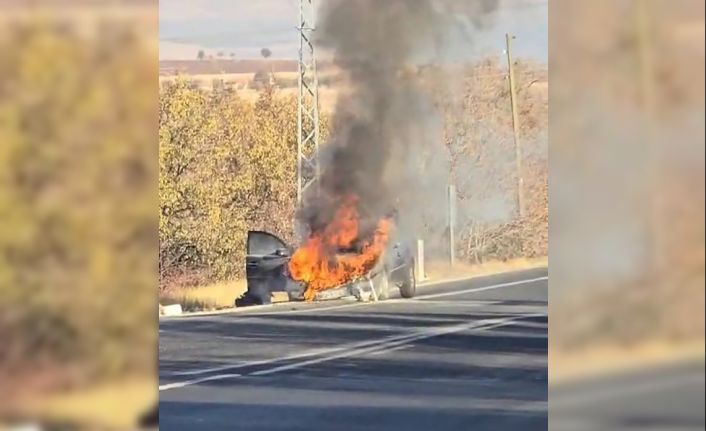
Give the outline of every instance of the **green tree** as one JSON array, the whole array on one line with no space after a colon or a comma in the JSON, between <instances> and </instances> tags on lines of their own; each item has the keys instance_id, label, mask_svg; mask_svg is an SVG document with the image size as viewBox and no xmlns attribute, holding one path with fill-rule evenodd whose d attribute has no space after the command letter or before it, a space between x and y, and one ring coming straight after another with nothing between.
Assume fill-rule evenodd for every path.
<instances>
[{"instance_id":1,"label":"green tree","mask_svg":"<svg viewBox=\"0 0 706 431\"><path fill-rule=\"evenodd\" d=\"M48 21L17 25L0 37L0 120L0 282L0 373L8 363L26 370L49 363L59 376L62 370L81 370L83 376L154 369L155 315L154 276L157 261L149 258L156 243L156 215L152 206L157 197L154 134L157 123L154 93L157 89L155 56L129 28L116 27L110 35L101 33L89 41Z\"/></svg>"},{"instance_id":2,"label":"green tree","mask_svg":"<svg viewBox=\"0 0 706 431\"><path fill-rule=\"evenodd\" d=\"M178 80L173 86L163 91L160 100L160 262L163 288L181 279L191 283L230 278L242 276L246 233L252 229L265 229L291 241L296 195L296 99L292 96L281 96L270 87L262 92L255 103L244 100L235 92L207 92L190 88L187 80Z\"/></svg>"}]
</instances>

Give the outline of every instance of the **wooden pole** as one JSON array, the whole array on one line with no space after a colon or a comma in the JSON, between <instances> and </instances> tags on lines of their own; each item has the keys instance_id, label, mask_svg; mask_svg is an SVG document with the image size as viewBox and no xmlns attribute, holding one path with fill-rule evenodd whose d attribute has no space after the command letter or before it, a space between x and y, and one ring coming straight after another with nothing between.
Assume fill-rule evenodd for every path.
<instances>
[{"instance_id":1,"label":"wooden pole","mask_svg":"<svg viewBox=\"0 0 706 431\"><path fill-rule=\"evenodd\" d=\"M512 58L512 41L516 37L506 33L506 51L508 66L508 74L510 93L512 116L513 134L515 150L517 185L517 204L519 216L523 217L525 213L524 182L522 168L522 155L521 142L519 136L519 124L517 106L517 101L515 81L514 70L514 64Z\"/></svg>"}]
</instances>

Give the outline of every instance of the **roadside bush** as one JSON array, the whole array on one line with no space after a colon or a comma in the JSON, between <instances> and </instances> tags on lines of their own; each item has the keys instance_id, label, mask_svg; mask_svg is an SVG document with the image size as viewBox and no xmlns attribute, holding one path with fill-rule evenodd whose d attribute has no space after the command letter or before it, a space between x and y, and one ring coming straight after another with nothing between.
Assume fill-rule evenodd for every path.
<instances>
[{"instance_id":1,"label":"roadside bush","mask_svg":"<svg viewBox=\"0 0 706 431\"><path fill-rule=\"evenodd\" d=\"M69 375L90 378L134 372L153 372L156 340L154 281L157 259L151 259L156 242L156 146L154 135L156 128L156 52L128 26L116 25L91 37L48 22L15 23L0 30L0 213L0 383L30 370L36 378L48 367L59 380Z\"/></svg>"}]
</instances>

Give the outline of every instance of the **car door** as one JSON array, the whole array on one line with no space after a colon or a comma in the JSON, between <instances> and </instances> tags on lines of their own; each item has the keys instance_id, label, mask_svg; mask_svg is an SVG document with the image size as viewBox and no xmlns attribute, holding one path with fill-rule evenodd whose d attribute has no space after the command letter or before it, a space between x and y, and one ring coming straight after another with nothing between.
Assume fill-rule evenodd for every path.
<instances>
[{"instance_id":1,"label":"car door","mask_svg":"<svg viewBox=\"0 0 706 431\"><path fill-rule=\"evenodd\" d=\"M285 291L288 281L285 269L291 254L290 248L278 237L267 232L259 231L249 231L247 241L246 273L248 292L251 296L259 298L261 303L265 304L270 302L270 294L274 291Z\"/></svg>"}]
</instances>

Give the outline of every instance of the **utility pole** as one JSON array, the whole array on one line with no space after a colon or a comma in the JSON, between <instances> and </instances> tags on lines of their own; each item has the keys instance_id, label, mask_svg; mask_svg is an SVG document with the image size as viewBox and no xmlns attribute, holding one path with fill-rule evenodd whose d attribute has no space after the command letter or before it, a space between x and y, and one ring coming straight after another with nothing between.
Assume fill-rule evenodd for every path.
<instances>
[{"instance_id":1,"label":"utility pole","mask_svg":"<svg viewBox=\"0 0 706 431\"><path fill-rule=\"evenodd\" d=\"M525 215L525 208L524 185L522 166L522 157L521 144L519 134L519 124L517 108L517 99L515 83L514 68L512 57L512 41L516 37L506 33L506 51L508 67L508 78L509 82L512 116L513 133L515 150L517 183L517 205L520 218Z\"/></svg>"},{"instance_id":2,"label":"utility pole","mask_svg":"<svg viewBox=\"0 0 706 431\"><path fill-rule=\"evenodd\" d=\"M299 33L298 92L297 182L297 204L301 204L305 191L312 185L318 188L318 179L320 174L318 157L319 143L319 123L318 82L313 35L315 28L315 8L313 0L299 0L299 20L297 29Z\"/></svg>"}]
</instances>

